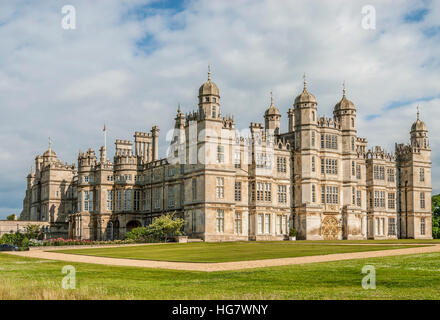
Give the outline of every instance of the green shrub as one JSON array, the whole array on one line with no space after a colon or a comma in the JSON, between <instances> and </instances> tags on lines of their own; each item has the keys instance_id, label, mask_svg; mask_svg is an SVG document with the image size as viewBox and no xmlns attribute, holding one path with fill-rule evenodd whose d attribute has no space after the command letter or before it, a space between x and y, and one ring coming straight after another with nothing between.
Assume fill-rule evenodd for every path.
<instances>
[{"instance_id":1,"label":"green shrub","mask_svg":"<svg viewBox=\"0 0 440 320\"><path fill-rule=\"evenodd\" d=\"M289 236L292 237L296 237L296 231L294 227L291 227L289 231Z\"/></svg>"}]
</instances>

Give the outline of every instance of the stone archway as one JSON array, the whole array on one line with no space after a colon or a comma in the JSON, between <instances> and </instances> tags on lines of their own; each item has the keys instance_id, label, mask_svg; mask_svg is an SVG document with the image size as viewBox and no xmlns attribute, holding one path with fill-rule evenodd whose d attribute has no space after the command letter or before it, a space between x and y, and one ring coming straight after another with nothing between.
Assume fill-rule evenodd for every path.
<instances>
[{"instance_id":1,"label":"stone archway","mask_svg":"<svg viewBox=\"0 0 440 320\"><path fill-rule=\"evenodd\" d=\"M126 231L129 232L133 230L135 228L141 227L141 223L139 221L135 220L132 220L128 222L126 226Z\"/></svg>"},{"instance_id":2,"label":"stone archway","mask_svg":"<svg viewBox=\"0 0 440 320\"><path fill-rule=\"evenodd\" d=\"M321 233L324 240L338 240L338 236L340 227L337 219L333 216L328 216L323 219L321 227Z\"/></svg>"}]
</instances>

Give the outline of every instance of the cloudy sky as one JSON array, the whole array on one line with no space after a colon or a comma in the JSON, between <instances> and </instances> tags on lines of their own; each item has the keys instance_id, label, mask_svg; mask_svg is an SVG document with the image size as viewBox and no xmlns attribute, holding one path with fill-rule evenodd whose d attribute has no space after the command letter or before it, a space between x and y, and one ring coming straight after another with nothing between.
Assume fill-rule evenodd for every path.
<instances>
[{"instance_id":1,"label":"cloudy sky","mask_svg":"<svg viewBox=\"0 0 440 320\"><path fill-rule=\"evenodd\" d=\"M261 122L270 101L269 91L273 90L275 103L283 114L283 128L287 128L286 112L302 88L302 74L307 73L308 89L317 97L319 114L330 116L334 105L342 96L342 81L346 81L347 93L358 109L358 135L368 139L369 146L381 145L389 151L394 151L394 142L408 142L410 126L416 117L416 106L420 104L421 116L428 126L432 152L434 193L440 193L440 131L438 124L440 113L440 1L340 1L246 0L198 1L109 0L31 1L0 1L0 218L20 212L26 185L25 179L36 155L46 151L48 136L52 137L54 149L62 160L71 163L75 162L78 151L91 147L97 151L103 143L102 126L107 123L109 145L117 138L131 139L134 131L149 131L155 123L161 127L161 154L165 154L165 134L172 126L178 102L186 113L196 108L198 87L206 80L207 65L212 64L212 77L221 90L223 114L234 114L238 129L247 128L250 121ZM76 10L76 30L62 29L62 8L72 4ZM362 8L372 4L376 13L376 29L364 29Z\"/></svg>"}]
</instances>

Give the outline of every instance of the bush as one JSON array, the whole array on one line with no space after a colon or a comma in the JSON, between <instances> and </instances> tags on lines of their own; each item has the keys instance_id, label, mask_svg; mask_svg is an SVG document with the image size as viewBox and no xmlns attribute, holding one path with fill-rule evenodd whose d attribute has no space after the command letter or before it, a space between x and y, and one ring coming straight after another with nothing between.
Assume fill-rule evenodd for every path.
<instances>
[{"instance_id":1,"label":"bush","mask_svg":"<svg viewBox=\"0 0 440 320\"><path fill-rule=\"evenodd\" d=\"M175 213L171 213L155 218L149 226L136 228L131 231L127 233L126 237L137 242L147 242L162 241L166 242L170 237L175 236L182 235L181 229L182 229L184 223L184 219L176 218Z\"/></svg>"},{"instance_id":2,"label":"bush","mask_svg":"<svg viewBox=\"0 0 440 320\"><path fill-rule=\"evenodd\" d=\"M296 231L294 227L291 227L289 231L289 236L292 237L296 237Z\"/></svg>"},{"instance_id":3,"label":"bush","mask_svg":"<svg viewBox=\"0 0 440 320\"><path fill-rule=\"evenodd\" d=\"M29 239L24 235L26 234L17 233L14 233L10 234L5 234L1 237L0 242L0 244L7 244L16 246L21 247L28 247L29 245Z\"/></svg>"}]
</instances>

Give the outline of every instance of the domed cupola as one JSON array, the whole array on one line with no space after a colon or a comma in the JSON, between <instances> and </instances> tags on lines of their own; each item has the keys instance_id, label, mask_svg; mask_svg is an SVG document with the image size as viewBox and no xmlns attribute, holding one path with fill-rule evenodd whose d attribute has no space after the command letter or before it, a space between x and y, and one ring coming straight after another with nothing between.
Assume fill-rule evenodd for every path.
<instances>
[{"instance_id":1,"label":"domed cupola","mask_svg":"<svg viewBox=\"0 0 440 320\"><path fill-rule=\"evenodd\" d=\"M335 106L333 111L334 119L340 123L343 130L355 130L355 126L356 110L354 103L348 99L347 100L346 94L345 81L343 84L343 94L342 98Z\"/></svg>"},{"instance_id":2,"label":"domed cupola","mask_svg":"<svg viewBox=\"0 0 440 320\"><path fill-rule=\"evenodd\" d=\"M315 96L307 91L307 86L306 79L305 75L303 76L304 80L304 85L303 90L300 95L297 96L294 101L294 106L296 106L299 104L306 104L308 103L317 104L317 102Z\"/></svg>"},{"instance_id":3,"label":"domed cupola","mask_svg":"<svg viewBox=\"0 0 440 320\"><path fill-rule=\"evenodd\" d=\"M335 117L339 116L343 114L352 114L356 112L356 110L353 102L348 99L347 99L346 95L345 82L343 85L343 96L341 100L335 105L334 109L334 113Z\"/></svg>"},{"instance_id":4,"label":"domed cupola","mask_svg":"<svg viewBox=\"0 0 440 320\"><path fill-rule=\"evenodd\" d=\"M271 94L271 103L269 107L265 112L264 116L265 120L265 129L268 130L272 130L276 133L274 134L279 134L280 124L281 113L279 112L278 108L274 106L272 91Z\"/></svg>"},{"instance_id":5,"label":"domed cupola","mask_svg":"<svg viewBox=\"0 0 440 320\"><path fill-rule=\"evenodd\" d=\"M48 142L49 146L48 150L46 150L43 154L43 162L50 162L56 160L57 156L55 152L53 151L52 146L52 141L50 137L49 136Z\"/></svg>"},{"instance_id":6,"label":"domed cupola","mask_svg":"<svg viewBox=\"0 0 440 320\"><path fill-rule=\"evenodd\" d=\"M411 137L411 145L414 147L422 148L427 149L429 148L429 143L427 135L427 128L426 123L420 120L420 116L419 107L417 107L417 117L416 121L412 124L410 133Z\"/></svg>"},{"instance_id":7,"label":"domed cupola","mask_svg":"<svg viewBox=\"0 0 440 320\"><path fill-rule=\"evenodd\" d=\"M211 75L210 66L208 66L208 79L199 89L199 112L201 120L206 119L220 119L220 108L219 103L220 97L219 90L216 84L211 81Z\"/></svg>"},{"instance_id":8,"label":"domed cupola","mask_svg":"<svg viewBox=\"0 0 440 320\"><path fill-rule=\"evenodd\" d=\"M417 114L417 120L412 124L411 129L411 133L416 132L427 132L427 128L425 122L421 121L420 118L420 113L418 109Z\"/></svg>"}]
</instances>

